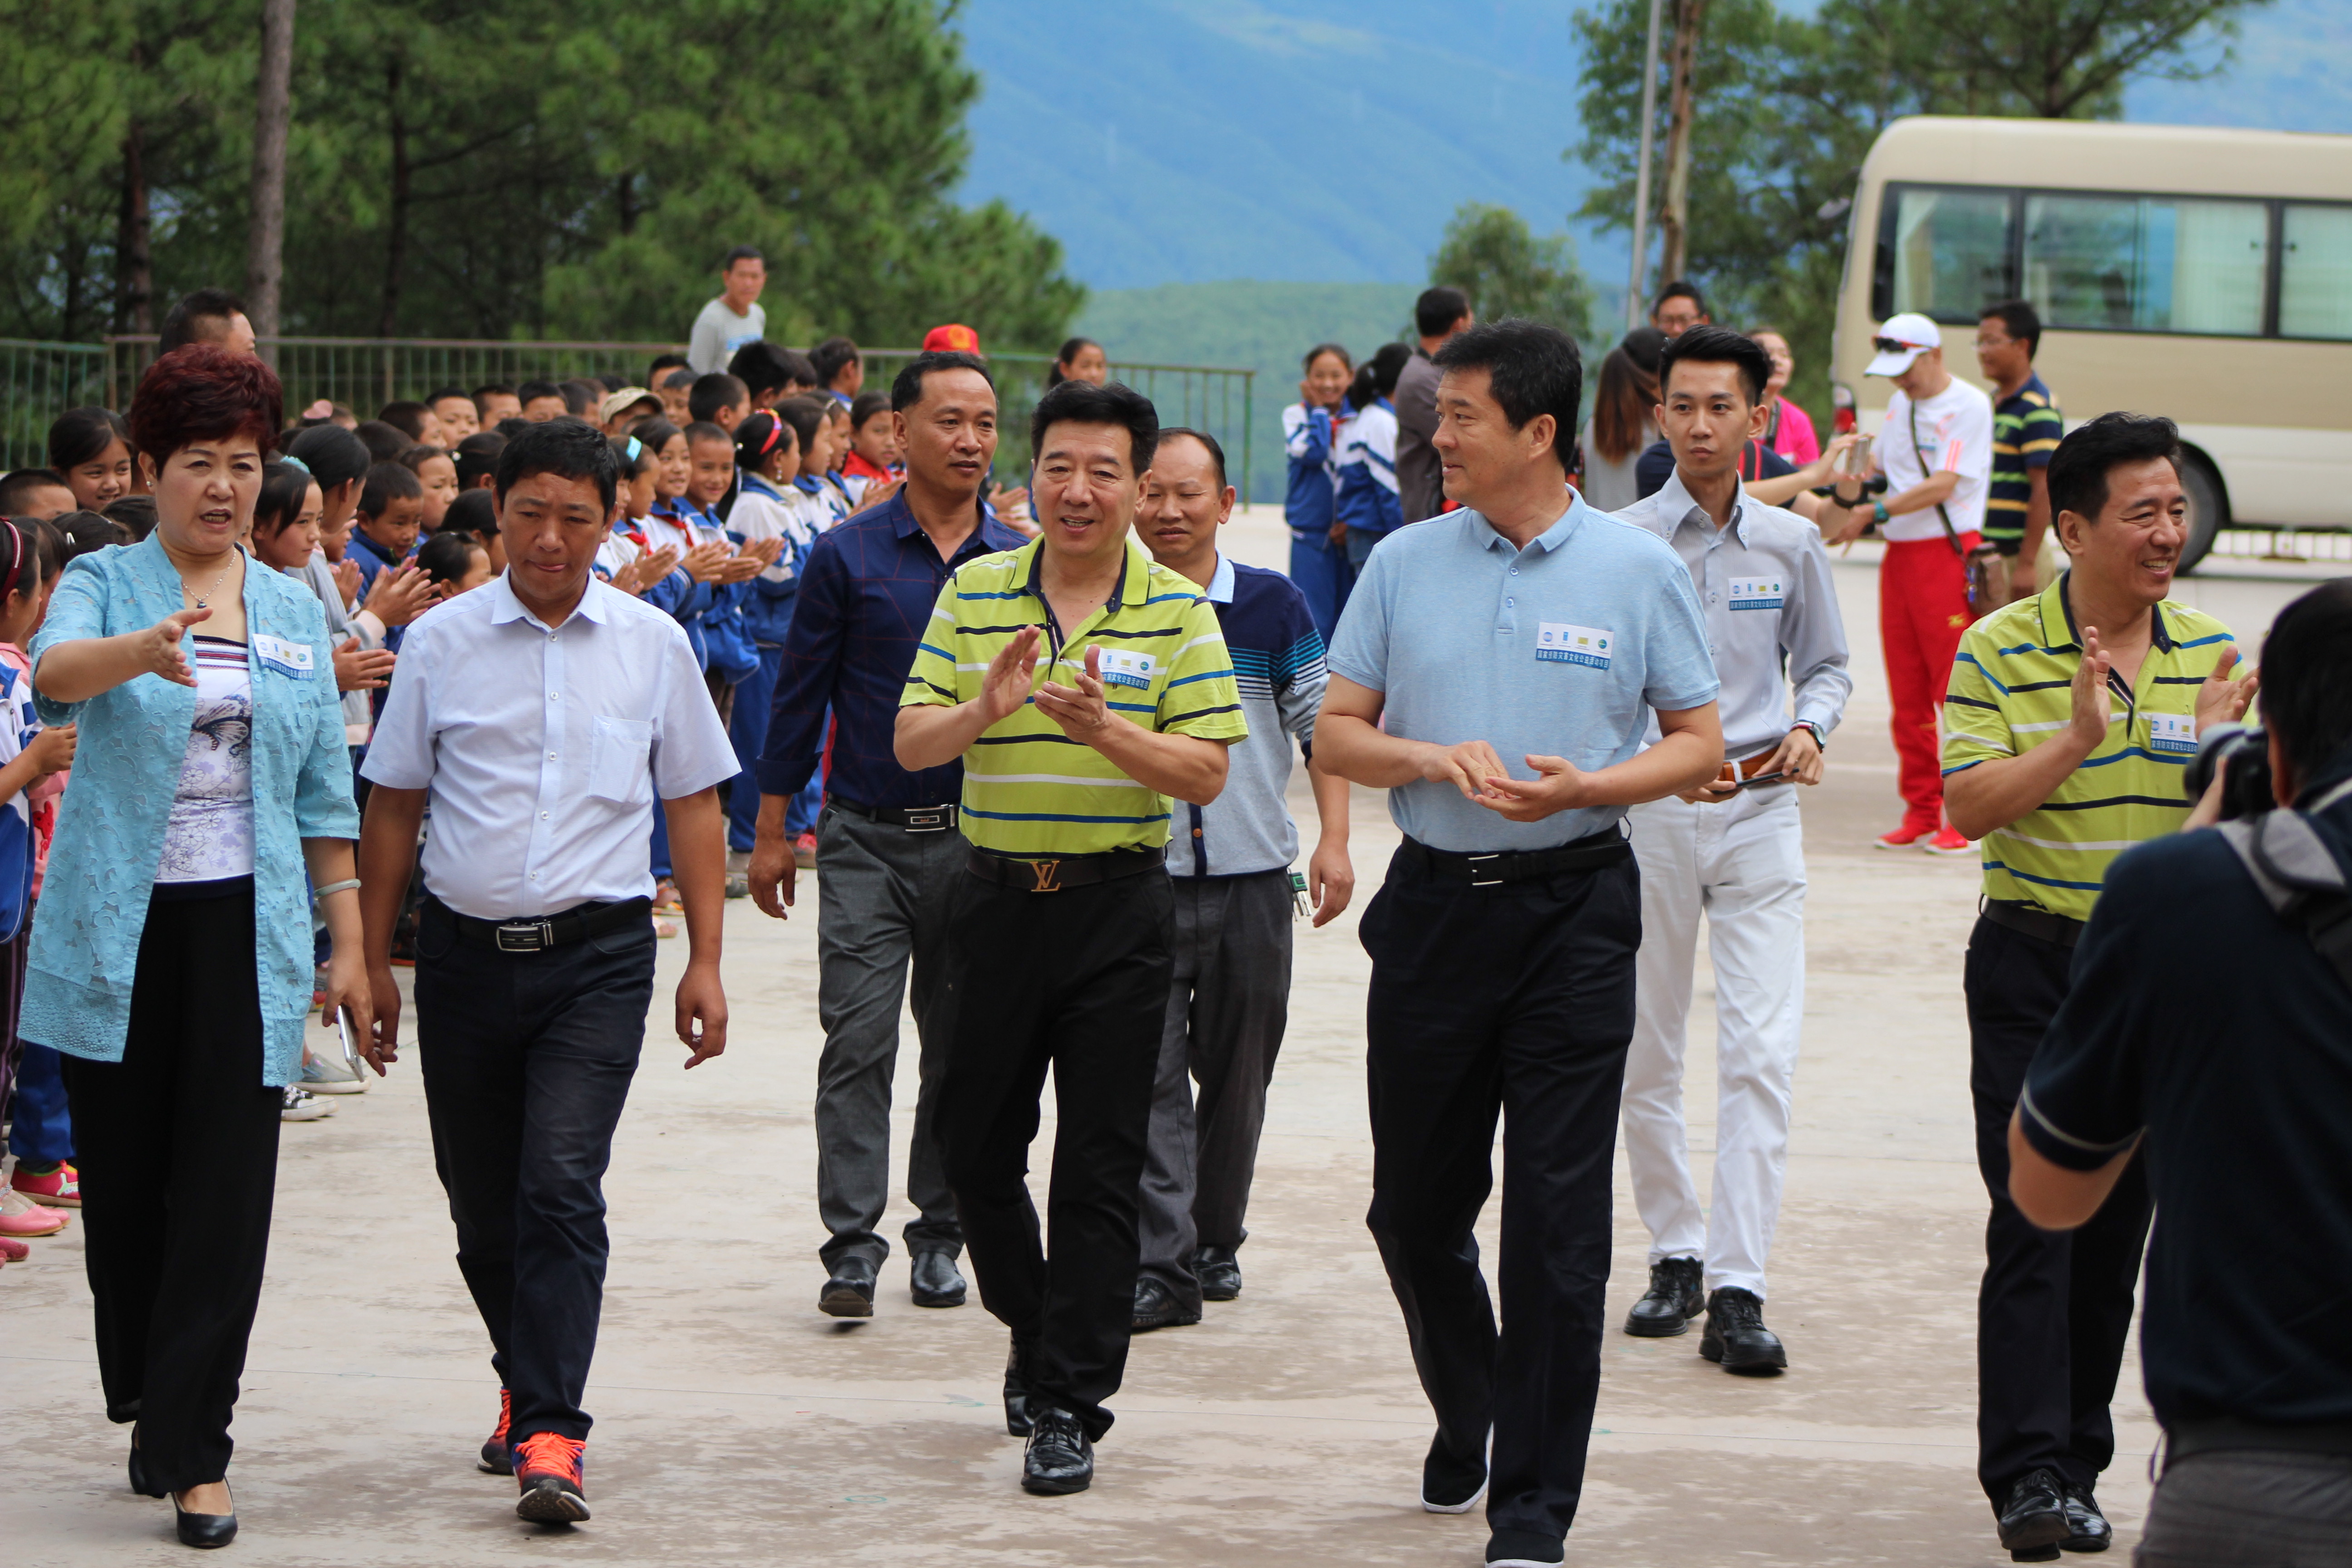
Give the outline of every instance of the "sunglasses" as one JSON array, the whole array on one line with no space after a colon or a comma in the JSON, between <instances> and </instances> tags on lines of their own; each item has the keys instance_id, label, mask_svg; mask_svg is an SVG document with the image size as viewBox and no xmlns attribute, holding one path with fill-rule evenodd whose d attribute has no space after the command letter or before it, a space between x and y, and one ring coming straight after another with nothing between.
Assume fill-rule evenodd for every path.
<instances>
[{"instance_id":1,"label":"sunglasses","mask_svg":"<svg viewBox=\"0 0 2352 1568\"><path fill-rule=\"evenodd\" d=\"M1897 353L1926 351L1924 346L1888 337L1882 336L1872 339L1874 347L1880 353Z\"/></svg>"}]
</instances>

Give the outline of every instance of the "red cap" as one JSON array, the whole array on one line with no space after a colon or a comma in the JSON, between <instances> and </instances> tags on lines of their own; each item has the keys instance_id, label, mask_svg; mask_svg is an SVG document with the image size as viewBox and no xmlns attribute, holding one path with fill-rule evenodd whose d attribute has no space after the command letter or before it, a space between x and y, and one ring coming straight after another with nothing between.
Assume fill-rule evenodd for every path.
<instances>
[{"instance_id":1,"label":"red cap","mask_svg":"<svg viewBox=\"0 0 2352 1568\"><path fill-rule=\"evenodd\" d=\"M921 347L926 352L959 352L978 354L982 352L979 336L973 329L960 323L951 323L932 328L925 336Z\"/></svg>"}]
</instances>

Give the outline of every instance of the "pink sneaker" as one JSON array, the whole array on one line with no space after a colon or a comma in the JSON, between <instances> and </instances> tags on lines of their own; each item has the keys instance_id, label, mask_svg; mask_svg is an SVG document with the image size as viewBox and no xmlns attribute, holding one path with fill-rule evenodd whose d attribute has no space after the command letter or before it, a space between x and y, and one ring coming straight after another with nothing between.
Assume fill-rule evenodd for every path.
<instances>
[{"instance_id":1,"label":"pink sneaker","mask_svg":"<svg viewBox=\"0 0 2352 1568\"><path fill-rule=\"evenodd\" d=\"M32 1175L26 1172L20 1162L12 1173L11 1184L14 1189L43 1205L53 1208L78 1208L81 1206L76 1167L69 1162L61 1163L57 1170L46 1175Z\"/></svg>"},{"instance_id":2,"label":"pink sneaker","mask_svg":"<svg viewBox=\"0 0 2352 1568\"><path fill-rule=\"evenodd\" d=\"M65 1228L71 1217L68 1213L40 1206L24 1194L10 1188L0 1191L0 1237L34 1237L55 1235Z\"/></svg>"},{"instance_id":3,"label":"pink sneaker","mask_svg":"<svg viewBox=\"0 0 2352 1568\"><path fill-rule=\"evenodd\" d=\"M1973 854L1977 846L1950 826L1944 826L1923 846L1928 853L1941 856L1957 857Z\"/></svg>"},{"instance_id":4,"label":"pink sneaker","mask_svg":"<svg viewBox=\"0 0 2352 1568\"><path fill-rule=\"evenodd\" d=\"M0 1261L19 1262L28 1258L30 1249L26 1244L9 1237L0 1236Z\"/></svg>"}]
</instances>

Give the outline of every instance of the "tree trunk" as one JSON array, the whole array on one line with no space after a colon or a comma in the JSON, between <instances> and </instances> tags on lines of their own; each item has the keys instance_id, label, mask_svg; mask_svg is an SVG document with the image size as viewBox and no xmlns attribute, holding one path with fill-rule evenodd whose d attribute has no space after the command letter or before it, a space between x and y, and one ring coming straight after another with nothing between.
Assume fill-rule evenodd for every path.
<instances>
[{"instance_id":1,"label":"tree trunk","mask_svg":"<svg viewBox=\"0 0 2352 1568\"><path fill-rule=\"evenodd\" d=\"M122 145L122 171L116 241L116 291L113 329L120 333L142 333L153 331L150 195L147 182L143 126L134 116L127 125ZM133 49L133 69L143 68L143 51Z\"/></svg>"},{"instance_id":2,"label":"tree trunk","mask_svg":"<svg viewBox=\"0 0 2352 1568\"><path fill-rule=\"evenodd\" d=\"M257 100L246 288L247 311L266 359L274 362L277 349L270 341L280 333L287 145L290 115L290 68L296 0L264 0Z\"/></svg>"},{"instance_id":3,"label":"tree trunk","mask_svg":"<svg viewBox=\"0 0 2352 1568\"><path fill-rule=\"evenodd\" d=\"M377 335L387 338L396 335L397 314L403 285L413 182L408 134L402 107L403 65L397 54L387 62L387 100L392 144L392 195L384 279Z\"/></svg>"},{"instance_id":4,"label":"tree trunk","mask_svg":"<svg viewBox=\"0 0 2352 1568\"><path fill-rule=\"evenodd\" d=\"M1706 0L1677 0L1671 64L1667 174L1660 219L1662 247L1661 275L1663 280L1679 279L1685 274L1687 256L1687 205L1692 122L1695 107L1694 68Z\"/></svg>"}]
</instances>

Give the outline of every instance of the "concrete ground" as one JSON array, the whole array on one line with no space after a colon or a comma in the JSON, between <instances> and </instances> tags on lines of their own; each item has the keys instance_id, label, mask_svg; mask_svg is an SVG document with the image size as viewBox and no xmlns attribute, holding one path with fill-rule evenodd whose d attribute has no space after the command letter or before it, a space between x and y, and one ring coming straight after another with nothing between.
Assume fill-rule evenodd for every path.
<instances>
[{"instance_id":1,"label":"concrete ground","mask_svg":"<svg viewBox=\"0 0 2352 1568\"><path fill-rule=\"evenodd\" d=\"M457 1273L413 1057L327 1121L286 1128L272 1259L236 1425L240 1562L255 1564L701 1563L937 1561L1076 1565L1315 1563L1475 1565L1486 1535L1481 1517L1433 1518L1414 1506L1419 1461L1432 1429L1389 1289L1362 1224L1370 1175L1360 1067L1364 959L1349 916L1300 938L1290 1033L1273 1087L1240 1301L1211 1306L1203 1324L1138 1338L1093 1491L1063 1500L1027 1498L995 1402L1005 1335L978 1305L936 1312L908 1303L902 1256L887 1265L875 1319L851 1325L819 1316L810 1100L818 1049L813 899L787 924L729 905L729 1055L687 1077L663 1021L684 943L667 944L656 1025L607 1183L614 1248L591 1405L591 1524L549 1532L513 1519L511 1483L476 1473L472 1456L497 1413L487 1342ZM1769 1315L1793 1363L1776 1381L1731 1379L1697 1358L1696 1334L1661 1342L1610 1334L1584 1501L1569 1545L1570 1563L1973 1564L2004 1562L1973 1474L1973 1308L1985 1199L1973 1163L1958 969L1977 893L1972 865L1870 848L1897 816L1866 550L1838 567L1860 689L1806 808L1811 877L1807 1029ZM124 1490L121 1432L101 1419L78 1225L0 1276L1 1561L23 1568L178 1562L167 1506ZM2101 1490L2126 1548L2145 1509L2153 1429L2130 1360L2116 1401L2122 1449ZM2312 573L2187 581L2181 589L2251 637ZM1690 1055L1692 1133L1702 1193L1713 1131L1711 991L1702 964ZM1643 1289L1646 1238L1625 1194L1621 1168L1612 1318ZM1368 896L1396 838L1380 799L1358 791L1353 852ZM1234 527L1237 556L1278 563L1282 532L1264 513ZM909 1051L898 1079L900 1162L916 1087Z\"/></svg>"}]
</instances>

